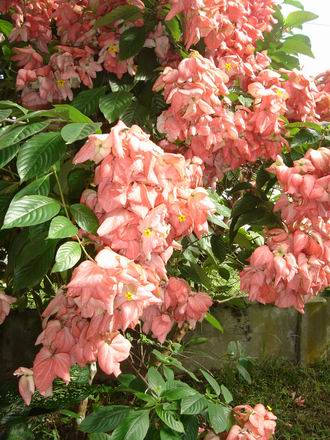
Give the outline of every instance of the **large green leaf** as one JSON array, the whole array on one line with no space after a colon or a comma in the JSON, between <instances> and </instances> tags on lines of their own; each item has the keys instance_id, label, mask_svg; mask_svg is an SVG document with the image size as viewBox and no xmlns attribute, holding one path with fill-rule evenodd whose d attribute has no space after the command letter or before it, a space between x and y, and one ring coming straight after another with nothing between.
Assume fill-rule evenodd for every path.
<instances>
[{"instance_id":1,"label":"large green leaf","mask_svg":"<svg viewBox=\"0 0 330 440\"><path fill-rule=\"evenodd\" d=\"M97 87L90 90L86 90L82 91L76 96L72 102L72 106L73 106L81 112L86 115L90 116L98 112L99 106L99 101L102 96L106 94L106 86ZM85 121L73 121L76 122L87 122Z\"/></svg>"},{"instance_id":2,"label":"large green leaf","mask_svg":"<svg viewBox=\"0 0 330 440\"><path fill-rule=\"evenodd\" d=\"M78 140L84 139L91 134L99 132L102 123L70 123L63 127L61 131L61 135L67 144L70 144Z\"/></svg>"},{"instance_id":3,"label":"large green leaf","mask_svg":"<svg viewBox=\"0 0 330 440\"><path fill-rule=\"evenodd\" d=\"M212 235L211 240L211 245L212 251L215 256L219 261L221 263L225 260L227 252L227 248L223 238L218 235Z\"/></svg>"},{"instance_id":4,"label":"large green leaf","mask_svg":"<svg viewBox=\"0 0 330 440\"><path fill-rule=\"evenodd\" d=\"M221 387L221 392L223 396L226 403L228 404L232 402L233 401L233 397L231 393L226 386L222 384Z\"/></svg>"},{"instance_id":5,"label":"large green leaf","mask_svg":"<svg viewBox=\"0 0 330 440\"><path fill-rule=\"evenodd\" d=\"M81 257L81 247L79 243L74 241L68 241L61 245L57 251L55 259L56 262L51 272L62 272L66 270L70 269L78 262Z\"/></svg>"},{"instance_id":6,"label":"large green leaf","mask_svg":"<svg viewBox=\"0 0 330 440\"><path fill-rule=\"evenodd\" d=\"M156 407L156 412L159 418L170 428L177 432L182 433L184 432L184 427L182 422L177 418L177 414L171 411L164 410L162 407Z\"/></svg>"},{"instance_id":7,"label":"large green leaf","mask_svg":"<svg viewBox=\"0 0 330 440\"><path fill-rule=\"evenodd\" d=\"M125 420L121 422L113 432L110 440L144 440L149 428L150 423L149 420L149 410L134 410L136 411L131 411Z\"/></svg>"},{"instance_id":8,"label":"large green leaf","mask_svg":"<svg viewBox=\"0 0 330 440\"><path fill-rule=\"evenodd\" d=\"M1 122L6 119L11 115L12 111L12 109L0 109L0 122Z\"/></svg>"},{"instance_id":9,"label":"large green leaf","mask_svg":"<svg viewBox=\"0 0 330 440\"><path fill-rule=\"evenodd\" d=\"M208 402L208 413L211 426L216 434L219 433L226 431L227 428L229 424L231 412L231 409L220 404L217 404L212 402Z\"/></svg>"},{"instance_id":10,"label":"large green leaf","mask_svg":"<svg viewBox=\"0 0 330 440\"><path fill-rule=\"evenodd\" d=\"M125 60L129 58L133 57L143 48L147 33L146 34L146 29L143 25L142 27L132 27L123 32L121 35L119 43L119 57L121 60Z\"/></svg>"},{"instance_id":11,"label":"large green leaf","mask_svg":"<svg viewBox=\"0 0 330 440\"><path fill-rule=\"evenodd\" d=\"M318 15L308 11L294 11L287 16L284 23L284 26L288 28L300 27L303 23L314 20L318 18Z\"/></svg>"},{"instance_id":12,"label":"large green leaf","mask_svg":"<svg viewBox=\"0 0 330 440\"><path fill-rule=\"evenodd\" d=\"M311 49L311 43L310 39L306 36L305 35L295 34L297 35L290 36L285 39L280 49L281 50L287 53L299 54L303 54L314 58L314 55Z\"/></svg>"},{"instance_id":13,"label":"large green leaf","mask_svg":"<svg viewBox=\"0 0 330 440\"><path fill-rule=\"evenodd\" d=\"M17 160L17 167L19 175L22 181L27 180L37 175L40 175L49 170L49 168L64 156L66 149L65 143L58 132L50 132L48 133L41 133L28 140L22 147L19 152Z\"/></svg>"},{"instance_id":14,"label":"large green leaf","mask_svg":"<svg viewBox=\"0 0 330 440\"><path fill-rule=\"evenodd\" d=\"M23 227L40 224L49 220L59 213L61 206L56 200L40 195L28 195L16 200L11 203L5 217L4 224L2 229L7 229L15 227Z\"/></svg>"},{"instance_id":15,"label":"large green leaf","mask_svg":"<svg viewBox=\"0 0 330 440\"><path fill-rule=\"evenodd\" d=\"M154 367L150 367L148 370L147 375L147 379L149 387L158 395L164 390L165 386L165 382L162 376L158 370Z\"/></svg>"},{"instance_id":16,"label":"large green leaf","mask_svg":"<svg viewBox=\"0 0 330 440\"><path fill-rule=\"evenodd\" d=\"M15 157L17 153L19 148L19 144L15 144L1 150L0 151L0 168L2 168L6 165Z\"/></svg>"},{"instance_id":17,"label":"large green leaf","mask_svg":"<svg viewBox=\"0 0 330 440\"><path fill-rule=\"evenodd\" d=\"M206 407L207 405L207 401L203 395L199 393L196 393L196 394L189 396L183 398L181 402L181 414L192 415L196 414L200 414Z\"/></svg>"},{"instance_id":18,"label":"large green leaf","mask_svg":"<svg viewBox=\"0 0 330 440\"><path fill-rule=\"evenodd\" d=\"M17 200L25 196L30 195L40 195L47 196L49 193L50 187L49 176L47 175L39 178L31 182L23 188L18 192L17 192L13 198L13 201Z\"/></svg>"},{"instance_id":19,"label":"large green leaf","mask_svg":"<svg viewBox=\"0 0 330 440\"><path fill-rule=\"evenodd\" d=\"M44 236L39 237L26 244L17 258L14 270L14 290L17 290L25 288L31 288L39 284L52 265L55 251L56 241L44 240Z\"/></svg>"},{"instance_id":20,"label":"large green leaf","mask_svg":"<svg viewBox=\"0 0 330 440\"><path fill-rule=\"evenodd\" d=\"M123 20L125 22L129 20L135 20L143 15L141 9L136 6L132 5L122 5L115 8L110 12L106 14L95 22L95 27L108 26L119 20Z\"/></svg>"},{"instance_id":21,"label":"large green leaf","mask_svg":"<svg viewBox=\"0 0 330 440\"><path fill-rule=\"evenodd\" d=\"M79 227L90 233L95 234L97 231L99 224L98 220L96 216L93 211L92 211L86 206L82 204L74 204L70 206L71 212L73 216Z\"/></svg>"},{"instance_id":22,"label":"large green leaf","mask_svg":"<svg viewBox=\"0 0 330 440\"><path fill-rule=\"evenodd\" d=\"M6 148L22 141L45 129L49 124L49 122L38 122L30 124L11 128L10 130L6 130L5 133L0 136L0 150Z\"/></svg>"},{"instance_id":23,"label":"large green leaf","mask_svg":"<svg viewBox=\"0 0 330 440\"><path fill-rule=\"evenodd\" d=\"M124 91L120 91L103 96L100 100L99 106L106 119L111 123L119 119L121 116L127 109L132 102L134 96L130 92Z\"/></svg>"},{"instance_id":24,"label":"large green leaf","mask_svg":"<svg viewBox=\"0 0 330 440\"><path fill-rule=\"evenodd\" d=\"M72 122L77 123L92 123L94 122L79 109L76 106L67 104L56 104L58 105L54 105L55 109L61 111L61 110L67 112L68 117Z\"/></svg>"},{"instance_id":25,"label":"large green leaf","mask_svg":"<svg viewBox=\"0 0 330 440\"><path fill-rule=\"evenodd\" d=\"M182 438L182 440L197 440L198 438L199 421L197 417L195 416L184 415L181 419L183 423L185 430L185 432Z\"/></svg>"},{"instance_id":26,"label":"large green leaf","mask_svg":"<svg viewBox=\"0 0 330 440\"><path fill-rule=\"evenodd\" d=\"M78 228L74 225L72 223L67 217L62 216L58 216L53 218L50 224L48 235L49 240L50 239L60 239L72 237L78 233Z\"/></svg>"}]
</instances>

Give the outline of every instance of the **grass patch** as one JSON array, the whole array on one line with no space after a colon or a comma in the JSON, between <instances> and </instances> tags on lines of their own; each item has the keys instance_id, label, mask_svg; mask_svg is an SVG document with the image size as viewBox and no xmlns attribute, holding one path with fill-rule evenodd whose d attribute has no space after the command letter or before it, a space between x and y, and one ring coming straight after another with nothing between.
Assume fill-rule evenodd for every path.
<instances>
[{"instance_id":1,"label":"grass patch","mask_svg":"<svg viewBox=\"0 0 330 440\"><path fill-rule=\"evenodd\" d=\"M241 404L248 403L253 405L259 402L270 406L278 418L276 436L276 440L330 440L330 375L329 362L325 361L310 367L298 367L286 361L269 360L261 364L252 365L251 374L253 381L251 385L244 382L231 372L227 371L222 374L218 375L219 381L224 383L232 392L234 399L234 404ZM303 406L298 405L300 399L304 399Z\"/></svg>"}]
</instances>

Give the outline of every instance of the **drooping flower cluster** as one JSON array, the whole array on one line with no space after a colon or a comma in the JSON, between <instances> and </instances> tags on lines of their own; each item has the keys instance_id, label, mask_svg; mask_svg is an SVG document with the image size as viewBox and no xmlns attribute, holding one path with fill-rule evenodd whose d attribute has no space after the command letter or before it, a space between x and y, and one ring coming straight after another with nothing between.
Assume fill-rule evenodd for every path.
<instances>
[{"instance_id":1,"label":"drooping flower cluster","mask_svg":"<svg viewBox=\"0 0 330 440\"><path fill-rule=\"evenodd\" d=\"M309 150L302 159L295 161L293 167L286 166L280 156L269 170L276 175L284 193L280 197L274 208L280 211L287 230L273 229L267 232L267 244L256 249L250 258L250 265L241 272L241 289L249 292L250 299L265 303L274 303L279 307L295 307L298 311L303 312L304 305L310 298L330 286L330 150L326 148L321 148L317 150Z\"/></svg>"},{"instance_id":2,"label":"drooping flower cluster","mask_svg":"<svg viewBox=\"0 0 330 440\"><path fill-rule=\"evenodd\" d=\"M193 232L199 237L208 230L207 218L213 211L213 205L209 198L206 190L200 187L202 172L199 159L186 160L179 154L166 153L150 140L148 136L137 125L128 129L121 120L111 131L110 135L92 135L74 159L74 163L80 163L89 159L100 163L96 169L95 180L97 191L93 193L89 190L82 195L82 199L94 210L100 221L98 232L102 244L111 246L113 250L137 262L155 267L163 279L165 274L165 266L174 248L180 248L176 240Z\"/></svg>"},{"instance_id":3,"label":"drooping flower cluster","mask_svg":"<svg viewBox=\"0 0 330 440\"><path fill-rule=\"evenodd\" d=\"M275 159L285 141L281 134L281 129L284 123L278 118L286 112L285 101L288 95L283 88L279 74L268 70L261 72L248 87L248 91L254 99L253 109L239 105L234 112L231 108L231 101L226 98L228 77L222 70L216 67L213 61L194 53L192 57L187 58L181 61L177 69L167 67L153 86L156 91L163 89L165 100L171 106L159 116L157 126L159 131L165 134L169 142L181 142L183 148L188 147L187 157L194 155L199 156L207 166L207 170L212 177L216 175L221 178L225 171L236 168L245 162L252 162L261 158L271 158Z\"/></svg>"},{"instance_id":4,"label":"drooping flower cluster","mask_svg":"<svg viewBox=\"0 0 330 440\"><path fill-rule=\"evenodd\" d=\"M16 302L16 298L10 296L5 294L1 289L0 292L0 324L2 324L8 315L10 311L10 305Z\"/></svg>"},{"instance_id":5,"label":"drooping flower cluster","mask_svg":"<svg viewBox=\"0 0 330 440\"><path fill-rule=\"evenodd\" d=\"M16 85L21 94L23 105L32 108L42 108L53 102L58 102L73 98L73 90L84 85L91 88L98 72L104 70L116 74L119 79L126 73L135 74L135 68L133 58L125 60L119 60L119 41L121 33L130 26L143 24L140 20L133 17L127 20L123 27L123 20L118 20L108 26L96 27L95 21L119 6L128 4L136 6L143 10L144 4L138 0L130 2L125 0L99 1L95 2L86 0L34 0L27 2L20 0L13 0L5 3L0 11L11 13L14 28L9 37L11 43L32 43L24 47L18 46L13 49L14 54L12 58L19 68ZM165 58L169 49L169 40L164 27L159 23L155 31L150 33L145 43L146 47L154 47L160 62ZM52 44L51 58L46 57Z\"/></svg>"},{"instance_id":6,"label":"drooping flower cluster","mask_svg":"<svg viewBox=\"0 0 330 440\"><path fill-rule=\"evenodd\" d=\"M212 303L208 295L200 292L194 293L183 279L171 278L167 283L166 265L174 247L181 247L175 240L194 232L200 238L207 230L207 216L213 212L213 205L208 198L206 191L198 186L201 179L200 160L186 161L183 156L165 153L136 125L129 129L120 121L108 135L92 135L75 157L76 164L91 159L99 164L96 170L95 182L98 191L85 190L81 200L94 210L100 221L97 236L93 236L98 252L94 260L86 260L75 269L65 291L60 291L43 313L43 330L35 343L43 345L33 364L33 382L40 393L46 396L51 394L53 380L58 376L68 383L70 379L70 367L75 364L84 365L97 361L103 372L117 376L120 372L120 363L129 357L131 344L121 333L143 321L146 333L150 331L162 343L176 322L180 326L186 321L192 327L204 317ZM33 391L30 370L20 369L15 373L21 376L20 383L21 393L26 403L30 402Z\"/></svg>"},{"instance_id":7,"label":"drooping flower cluster","mask_svg":"<svg viewBox=\"0 0 330 440\"><path fill-rule=\"evenodd\" d=\"M272 412L268 410L261 404L258 404L253 407L249 405L241 405L234 408L233 411L234 417L237 424L233 425L228 435L226 440L268 440L272 439L275 432L276 424L276 417Z\"/></svg>"},{"instance_id":8,"label":"drooping flower cluster","mask_svg":"<svg viewBox=\"0 0 330 440\"><path fill-rule=\"evenodd\" d=\"M316 103L316 111L322 121L330 121L330 72L329 70L315 77L315 81L318 92L315 97Z\"/></svg>"}]
</instances>

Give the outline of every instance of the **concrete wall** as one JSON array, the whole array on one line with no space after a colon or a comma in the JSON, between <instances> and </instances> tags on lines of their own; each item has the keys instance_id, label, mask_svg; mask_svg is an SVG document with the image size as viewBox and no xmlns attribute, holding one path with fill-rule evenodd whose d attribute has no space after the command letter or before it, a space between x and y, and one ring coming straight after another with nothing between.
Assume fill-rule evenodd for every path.
<instances>
[{"instance_id":1,"label":"concrete wall","mask_svg":"<svg viewBox=\"0 0 330 440\"><path fill-rule=\"evenodd\" d=\"M279 309L275 307L252 304L243 309L238 310L230 307L220 306L212 310L212 314L220 321L224 328L223 334L205 322L198 326L194 332L189 333L189 338L199 336L208 338L206 343L197 347L199 353L193 357L196 362L201 362L209 368L217 368L221 366L221 358L226 354L228 343L239 339L247 355L260 358L269 357L284 357L294 362L311 363L316 361L325 356L327 348L330 342L330 299L317 298L306 306L305 314L301 315L291 309ZM36 339L41 330L39 317L36 311L28 310L23 313L13 311L0 327L0 381L10 378L14 370L20 366L31 366L35 355L38 350L34 345ZM205 353L203 360L201 352Z\"/></svg>"}]
</instances>

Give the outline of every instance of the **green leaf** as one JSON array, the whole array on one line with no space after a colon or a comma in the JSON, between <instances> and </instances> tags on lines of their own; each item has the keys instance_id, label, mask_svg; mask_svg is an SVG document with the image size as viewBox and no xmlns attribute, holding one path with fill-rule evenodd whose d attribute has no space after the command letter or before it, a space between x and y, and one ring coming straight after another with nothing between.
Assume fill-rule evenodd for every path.
<instances>
[{"instance_id":1,"label":"green leaf","mask_svg":"<svg viewBox=\"0 0 330 440\"><path fill-rule=\"evenodd\" d=\"M163 391L161 395L164 399L171 401L181 400L182 398L194 395L197 392L192 388L188 386L186 387L176 387L176 388Z\"/></svg>"},{"instance_id":2,"label":"green leaf","mask_svg":"<svg viewBox=\"0 0 330 440\"><path fill-rule=\"evenodd\" d=\"M61 131L61 135L64 140L68 145L74 142L85 138L90 135L100 131L101 123L71 123L63 127Z\"/></svg>"},{"instance_id":3,"label":"green leaf","mask_svg":"<svg viewBox=\"0 0 330 440\"><path fill-rule=\"evenodd\" d=\"M221 392L224 398L226 403L228 404L232 402L233 401L233 397L231 393L226 386L222 384L221 387Z\"/></svg>"},{"instance_id":4,"label":"green leaf","mask_svg":"<svg viewBox=\"0 0 330 440\"><path fill-rule=\"evenodd\" d=\"M183 423L185 430L185 432L182 438L182 440L197 440L198 438L199 421L197 417L196 416L192 416L184 415L181 419Z\"/></svg>"},{"instance_id":5,"label":"green leaf","mask_svg":"<svg viewBox=\"0 0 330 440\"><path fill-rule=\"evenodd\" d=\"M8 147L0 150L0 168L2 168L10 162L16 155L19 149L19 144L15 144Z\"/></svg>"},{"instance_id":6,"label":"green leaf","mask_svg":"<svg viewBox=\"0 0 330 440\"><path fill-rule=\"evenodd\" d=\"M161 367L163 368L164 376L165 376L167 381L173 381L174 379L174 373L172 369L164 365Z\"/></svg>"},{"instance_id":7,"label":"green leaf","mask_svg":"<svg viewBox=\"0 0 330 440\"><path fill-rule=\"evenodd\" d=\"M147 375L147 379L149 387L154 391L155 391L157 395L161 395L160 394L165 387L165 382L162 376L158 370L154 367L150 367L148 370Z\"/></svg>"},{"instance_id":8,"label":"green leaf","mask_svg":"<svg viewBox=\"0 0 330 440\"><path fill-rule=\"evenodd\" d=\"M8 130L2 135L0 137L0 150L6 148L22 141L45 129L49 124L49 122L38 122L30 124L12 128Z\"/></svg>"},{"instance_id":9,"label":"green leaf","mask_svg":"<svg viewBox=\"0 0 330 440\"><path fill-rule=\"evenodd\" d=\"M89 116L93 115L98 112L99 106L99 101L101 97L105 95L106 91L106 86L96 87L92 89L82 91L76 96L72 102L72 106L73 106L77 109L84 114ZM75 122L93 122L90 120L88 121L72 121Z\"/></svg>"},{"instance_id":10,"label":"green leaf","mask_svg":"<svg viewBox=\"0 0 330 440\"><path fill-rule=\"evenodd\" d=\"M12 111L11 109L4 109L0 110L0 122L1 122L6 119L11 115Z\"/></svg>"},{"instance_id":11,"label":"green leaf","mask_svg":"<svg viewBox=\"0 0 330 440\"><path fill-rule=\"evenodd\" d=\"M6 20L0 19L0 32L4 34L7 38L9 36L13 28L13 24L10 22Z\"/></svg>"},{"instance_id":12,"label":"green leaf","mask_svg":"<svg viewBox=\"0 0 330 440\"><path fill-rule=\"evenodd\" d=\"M93 211L92 211L86 206L82 204L74 204L70 206L70 209L74 219L79 226L81 228L87 232L94 234L96 233L99 226L99 223L97 218Z\"/></svg>"},{"instance_id":13,"label":"green leaf","mask_svg":"<svg viewBox=\"0 0 330 440\"><path fill-rule=\"evenodd\" d=\"M247 383L251 384L252 382L251 376L247 369L242 365L240 364L239 363L236 367L240 375Z\"/></svg>"},{"instance_id":14,"label":"green leaf","mask_svg":"<svg viewBox=\"0 0 330 440\"><path fill-rule=\"evenodd\" d=\"M296 0L284 0L283 3L286 4L293 6L299 9L304 10L304 6L303 5L300 1Z\"/></svg>"},{"instance_id":15,"label":"green leaf","mask_svg":"<svg viewBox=\"0 0 330 440\"><path fill-rule=\"evenodd\" d=\"M15 227L23 227L40 224L49 220L58 214L62 206L55 200L41 195L31 195L29 196L25 196L11 203L7 212L2 229L7 229Z\"/></svg>"},{"instance_id":16,"label":"green leaf","mask_svg":"<svg viewBox=\"0 0 330 440\"><path fill-rule=\"evenodd\" d=\"M87 416L82 422L79 427L81 431L89 433L106 432L114 430L127 416L129 411L129 407L122 405L113 405L109 406L106 406L99 409Z\"/></svg>"},{"instance_id":17,"label":"green leaf","mask_svg":"<svg viewBox=\"0 0 330 440\"><path fill-rule=\"evenodd\" d=\"M64 156L66 149L65 143L58 132L49 132L47 133L42 133L35 136L24 143L19 152L17 160L17 170L22 181L27 180L37 175L40 175L49 170L49 168Z\"/></svg>"},{"instance_id":18,"label":"green leaf","mask_svg":"<svg viewBox=\"0 0 330 440\"><path fill-rule=\"evenodd\" d=\"M113 432L110 440L144 440L149 428L149 410L135 410L130 412L125 420L121 422Z\"/></svg>"},{"instance_id":19,"label":"green leaf","mask_svg":"<svg viewBox=\"0 0 330 440\"><path fill-rule=\"evenodd\" d=\"M309 38L308 37L304 35L296 34L297 35L290 36L285 39L280 49L281 50L287 53L299 54L303 54L311 57L314 58L314 55L311 49L311 42Z\"/></svg>"},{"instance_id":20,"label":"green leaf","mask_svg":"<svg viewBox=\"0 0 330 440\"><path fill-rule=\"evenodd\" d=\"M0 103L0 107L1 109L6 108L15 108L19 109L22 113L26 114L30 111L13 101L7 100L1 100Z\"/></svg>"},{"instance_id":21,"label":"green leaf","mask_svg":"<svg viewBox=\"0 0 330 440\"><path fill-rule=\"evenodd\" d=\"M54 109L66 111L70 120L73 122L78 123L93 123L93 121L74 105L64 104L58 104L53 106L56 108ZM94 91L94 88L93 90L90 91Z\"/></svg>"},{"instance_id":22,"label":"green leaf","mask_svg":"<svg viewBox=\"0 0 330 440\"><path fill-rule=\"evenodd\" d=\"M162 428L160 431L160 440L180 440L181 437L180 436L178 433L174 432L173 431L166 428Z\"/></svg>"},{"instance_id":23,"label":"green leaf","mask_svg":"<svg viewBox=\"0 0 330 440\"><path fill-rule=\"evenodd\" d=\"M142 16L142 10L136 6L130 5L123 5L115 8L109 13L106 14L102 17L97 20L96 21L94 26L97 28L104 26L108 26L113 23L119 20L123 20L124 22L129 21L133 21Z\"/></svg>"},{"instance_id":24,"label":"green leaf","mask_svg":"<svg viewBox=\"0 0 330 440\"><path fill-rule=\"evenodd\" d=\"M133 57L143 48L147 33L145 27L143 26L141 27L132 27L123 32L121 35L119 43L119 60L125 60L129 58Z\"/></svg>"},{"instance_id":25,"label":"green leaf","mask_svg":"<svg viewBox=\"0 0 330 440\"><path fill-rule=\"evenodd\" d=\"M260 204L261 202L260 198L257 197L251 194L247 193L241 198L236 202L232 210L232 217L235 217L240 215L251 210L253 208Z\"/></svg>"},{"instance_id":26,"label":"green leaf","mask_svg":"<svg viewBox=\"0 0 330 440\"><path fill-rule=\"evenodd\" d=\"M181 401L181 414L192 415L196 414L200 414L206 407L207 405L207 401L204 396L199 393L190 396L184 397Z\"/></svg>"},{"instance_id":27,"label":"green leaf","mask_svg":"<svg viewBox=\"0 0 330 440\"><path fill-rule=\"evenodd\" d=\"M219 261L221 263L225 260L227 252L226 244L225 243L223 239L223 238L218 235L212 235L211 240L211 245L212 251L215 256Z\"/></svg>"},{"instance_id":28,"label":"green leaf","mask_svg":"<svg viewBox=\"0 0 330 440\"><path fill-rule=\"evenodd\" d=\"M126 109L121 116L121 119L126 125L130 127L131 126L135 123L141 126L143 126L148 116L148 109L138 101L133 101Z\"/></svg>"},{"instance_id":29,"label":"green leaf","mask_svg":"<svg viewBox=\"0 0 330 440\"><path fill-rule=\"evenodd\" d=\"M198 264L194 262L191 262L190 265L197 275L200 281L200 283L204 285L207 289L211 290L212 288L208 275L204 269Z\"/></svg>"},{"instance_id":30,"label":"green leaf","mask_svg":"<svg viewBox=\"0 0 330 440\"><path fill-rule=\"evenodd\" d=\"M227 281L230 279L230 274L229 270L223 267L218 267L218 272L221 277Z\"/></svg>"},{"instance_id":31,"label":"green leaf","mask_svg":"<svg viewBox=\"0 0 330 440\"><path fill-rule=\"evenodd\" d=\"M166 20L165 23L165 25L169 33L175 42L178 42L181 38L182 37L182 33L181 24L179 19L177 15L170 20Z\"/></svg>"},{"instance_id":32,"label":"green leaf","mask_svg":"<svg viewBox=\"0 0 330 440\"><path fill-rule=\"evenodd\" d=\"M207 313L204 319L213 327L218 330L222 333L224 332L223 328L219 321L212 315L209 313Z\"/></svg>"},{"instance_id":33,"label":"green leaf","mask_svg":"<svg viewBox=\"0 0 330 440\"><path fill-rule=\"evenodd\" d=\"M311 12L305 11L295 11L291 13L286 17L284 24L285 27L288 28L300 27L303 23L314 20L318 18L318 15L315 14Z\"/></svg>"},{"instance_id":34,"label":"green leaf","mask_svg":"<svg viewBox=\"0 0 330 440\"><path fill-rule=\"evenodd\" d=\"M167 411L165 410L161 407L156 407L156 412L158 416L168 427L177 432L182 433L184 432L184 427L181 421L176 418L178 414L171 412L173 411Z\"/></svg>"},{"instance_id":35,"label":"green leaf","mask_svg":"<svg viewBox=\"0 0 330 440\"><path fill-rule=\"evenodd\" d=\"M88 436L88 440L111 440L111 436L109 434L103 433L93 433Z\"/></svg>"},{"instance_id":36,"label":"green leaf","mask_svg":"<svg viewBox=\"0 0 330 440\"><path fill-rule=\"evenodd\" d=\"M13 201L17 200L25 196L32 195L38 195L47 196L49 193L50 187L49 176L47 175L39 178L31 182L18 192L17 192L13 198Z\"/></svg>"},{"instance_id":37,"label":"green leaf","mask_svg":"<svg viewBox=\"0 0 330 440\"><path fill-rule=\"evenodd\" d=\"M51 272L62 272L66 270L70 269L80 260L81 256L81 249L80 244L74 241L68 241L61 245L57 251L55 260L56 262Z\"/></svg>"},{"instance_id":38,"label":"green leaf","mask_svg":"<svg viewBox=\"0 0 330 440\"><path fill-rule=\"evenodd\" d=\"M207 381L214 391L217 396L219 396L221 392L220 386L214 377L212 376L206 371L202 369L201 368L201 372Z\"/></svg>"},{"instance_id":39,"label":"green leaf","mask_svg":"<svg viewBox=\"0 0 330 440\"><path fill-rule=\"evenodd\" d=\"M322 129L323 131L321 124L315 123L309 121L305 121L303 122L295 122L287 124L287 127L291 129L292 128L310 128L315 130L320 133L322 133Z\"/></svg>"},{"instance_id":40,"label":"green leaf","mask_svg":"<svg viewBox=\"0 0 330 440\"><path fill-rule=\"evenodd\" d=\"M119 119L121 116L127 109L133 101L133 96L130 92L124 91L120 91L103 96L100 100L99 106L106 119L111 123Z\"/></svg>"},{"instance_id":41,"label":"green leaf","mask_svg":"<svg viewBox=\"0 0 330 440\"><path fill-rule=\"evenodd\" d=\"M72 223L67 217L62 216L58 216L54 218L53 218L50 224L48 235L49 240L50 239L58 239L69 238L77 234L78 232L78 228L74 225Z\"/></svg>"},{"instance_id":42,"label":"green leaf","mask_svg":"<svg viewBox=\"0 0 330 440\"><path fill-rule=\"evenodd\" d=\"M14 276L13 285L15 291L25 288L31 288L39 284L52 265L55 251L56 242L47 240L44 239L44 234L40 238L36 238L26 244L18 256L15 260Z\"/></svg>"},{"instance_id":43,"label":"green leaf","mask_svg":"<svg viewBox=\"0 0 330 440\"><path fill-rule=\"evenodd\" d=\"M229 424L230 417L231 413L231 409L219 404L211 403L213 402L208 402L208 413L210 421L211 426L216 434L226 431L227 427Z\"/></svg>"}]
</instances>

